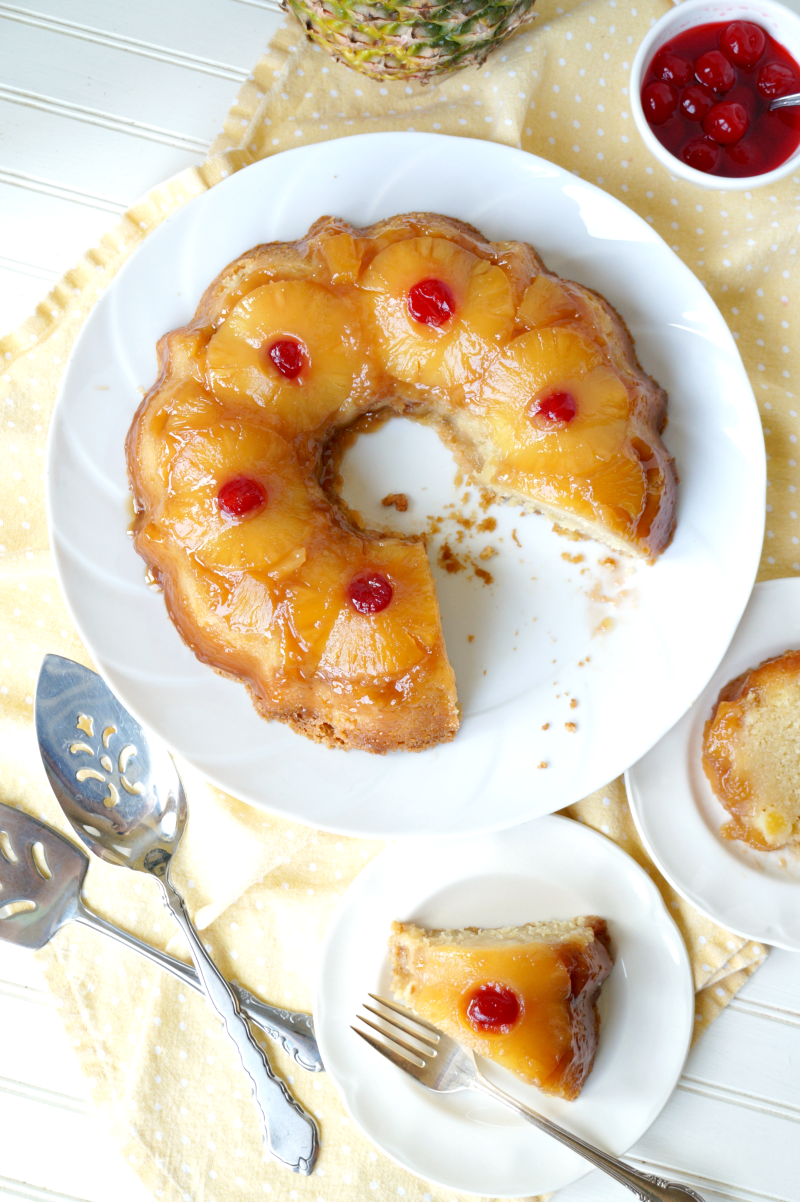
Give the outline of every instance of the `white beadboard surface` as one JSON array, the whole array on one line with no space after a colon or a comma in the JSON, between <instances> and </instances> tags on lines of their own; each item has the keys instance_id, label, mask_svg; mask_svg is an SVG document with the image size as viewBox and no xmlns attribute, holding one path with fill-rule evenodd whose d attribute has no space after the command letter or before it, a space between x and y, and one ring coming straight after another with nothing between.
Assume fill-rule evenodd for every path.
<instances>
[{"instance_id":1,"label":"white beadboard surface","mask_svg":"<svg viewBox=\"0 0 800 1202\"><path fill-rule=\"evenodd\" d=\"M202 159L229 106L279 20L265 0L33 0L31 6L0 2L0 331L12 328L131 202L161 180ZM692 1051L678 1087L659 1119L629 1154L632 1161L674 1176L697 1188L708 1202L800 1202L800 956L774 949L769 959ZM0 943L0 1198L34 1202L155 1202L108 1140L31 953ZM595 1171L558 1194L558 1202L622 1202L630 1193Z\"/></svg>"}]
</instances>

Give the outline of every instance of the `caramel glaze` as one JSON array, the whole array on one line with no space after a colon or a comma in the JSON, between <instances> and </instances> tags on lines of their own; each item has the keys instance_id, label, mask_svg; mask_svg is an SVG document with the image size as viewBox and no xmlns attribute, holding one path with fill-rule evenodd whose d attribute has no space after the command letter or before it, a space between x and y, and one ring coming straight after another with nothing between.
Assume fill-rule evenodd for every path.
<instances>
[{"instance_id":1,"label":"caramel glaze","mask_svg":"<svg viewBox=\"0 0 800 1202\"><path fill-rule=\"evenodd\" d=\"M204 293L192 323L165 335L158 344L159 376L137 411L126 441L127 464L137 513L133 531L136 548L163 589L170 618L199 659L221 673L245 681L258 711L328 745L378 751L426 748L454 737L459 721L452 670L446 658L433 585L421 541L364 529L338 496L337 464L349 433L397 414L433 425L464 470L495 493L652 560L673 537L676 473L659 436L666 420L666 394L639 368L625 324L604 300L584 287L550 275L531 246L515 242L488 243L474 227L434 214L408 214L356 231L338 218L322 217L299 242L259 245L226 267ZM531 282L542 275L560 285L559 304L544 316L550 327L576 331L627 391L627 461L640 464L642 500L626 508L593 500L592 488L562 469L558 488L533 480L529 489L493 452L479 375L452 378L448 386L399 380L384 366L362 283L378 254L401 241L421 238L444 239L500 271L513 306L505 341L531 328L516 312ZM198 549L210 514L208 498L191 511L187 496L203 477L195 471L191 486L181 483L176 465L209 430L235 427L249 456L270 442L272 461L287 464L285 481L274 467L274 490L300 497L286 522L298 521L295 543L277 563L248 563L246 527L230 562L209 562ZM302 282L341 302L343 316L323 354L311 360L311 383L297 412L260 397L255 345L243 335L232 352L231 329L260 287L279 284L287 294ZM384 627L373 660L358 641L340 646L335 663L324 645L330 614L297 629L298 595L309 588L323 598L341 577L366 565L391 572L396 597L407 602L406 610L392 610L394 628ZM339 398L329 399L344 359L357 364ZM493 355L504 341L493 333L485 342ZM417 629L411 611L414 596L423 609Z\"/></svg>"}]
</instances>

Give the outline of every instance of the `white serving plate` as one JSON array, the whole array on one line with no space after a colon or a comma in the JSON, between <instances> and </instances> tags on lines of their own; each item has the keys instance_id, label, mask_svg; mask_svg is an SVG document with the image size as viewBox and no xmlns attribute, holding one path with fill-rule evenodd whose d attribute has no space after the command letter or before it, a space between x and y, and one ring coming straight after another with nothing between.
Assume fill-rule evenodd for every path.
<instances>
[{"instance_id":1,"label":"white serving plate","mask_svg":"<svg viewBox=\"0 0 800 1202\"><path fill-rule=\"evenodd\" d=\"M325 829L378 837L501 829L569 804L614 777L645 753L681 716L704 686L727 647L752 587L761 544L765 481L763 440L754 398L728 328L703 287L649 226L617 200L544 160L494 143L424 134L374 134L300 148L250 166L183 208L151 234L98 301L71 355L52 421L46 464L47 508L56 570L72 616L99 670L130 711L215 784L254 804ZM131 511L122 445L134 411L156 374L155 343L162 333L188 322L205 287L229 261L257 242L298 237L323 213L336 213L359 225L409 209L440 211L474 223L490 237L529 239L551 267L602 292L626 318L643 365L671 394L666 440L681 475L676 539L654 567L619 559L615 571L600 565L609 553L591 542L573 543L554 535L547 521L498 506L496 535L472 543L473 553L490 540L503 552L490 562L495 584L436 572L448 652L454 665L465 720L455 742L424 753L383 756L329 750L257 717L243 688L205 668L181 642L126 535ZM452 461L431 431L400 420L359 442L347 461L347 494L366 514L388 490L410 493L413 505L395 527L420 529L448 503L461 504ZM583 554L580 566L564 556Z\"/></svg>"},{"instance_id":2,"label":"white serving plate","mask_svg":"<svg viewBox=\"0 0 800 1202\"><path fill-rule=\"evenodd\" d=\"M589 1163L492 1101L470 1092L448 1095L431 1093L371 1049L350 1028L369 992L392 997L386 945L392 920L413 921L427 928L472 926L491 927L595 914L607 919L616 963L600 994L601 1028L594 1068L576 1102L550 1098L482 1057L478 1065L494 1083L582 1138L621 1156L655 1120L674 1088L686 1057L694 1019L694 997L691 971L683 941L655 886L637 864L611 841L567 818L547 817L510 831L453 840L400 840L374 859L348 889L332 917L323 948L314 1005L315 1025L323 1059L351 1118L368 1138L405 1169L454 1191L498 1197L525 1197L556 1190L591 1171Z\"/></svg>"},{"instance_id":3,"label":"white serving plate","mask_svg":"<svg viewBox=\"0 0 800 1202\"><path fill-rule=\"evenodd\" d=\"M725 657L702 694L680 722L643 758L625 774L634 821L651 856L671 885L697 909L725 927L745 937L800 952L800 854L786 850L762 852L736 840L725 840L719 831L730 815L714 795L701 764L703 729L724 684L775 655L800 648L800 578L771 580L757 585Z\"/></svg>"}]
</instances>

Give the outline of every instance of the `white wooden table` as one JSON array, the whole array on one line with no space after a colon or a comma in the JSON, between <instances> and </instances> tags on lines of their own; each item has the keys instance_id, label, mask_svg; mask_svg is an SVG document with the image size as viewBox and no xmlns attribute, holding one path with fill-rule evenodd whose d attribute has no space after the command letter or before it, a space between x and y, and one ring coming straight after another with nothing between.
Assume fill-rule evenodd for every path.
<instances>
[{"instance_id":1,"label":"white wooden table","mask_svg":"<svg viewBox=\"0 0 800 1202\"><path fill-rule=\"evenodd\" d=\"M261 0L31 0L27 5L0 1L0 330L10 329L26 316L46 291L136 198L160 181L203 157L242 81L246 78L278 21ZM660 1167L700 1189L708 1202L800 1202L800 956L776 951L699 1043L666 1110L631 1153L632 1159ZM153 1202L107 1139L32 955L0 943L0 1197L41 1202ZM620 1202L632 1195L596 1172L558 1194L558 1202Z\"/></svg>"}]
</instances>

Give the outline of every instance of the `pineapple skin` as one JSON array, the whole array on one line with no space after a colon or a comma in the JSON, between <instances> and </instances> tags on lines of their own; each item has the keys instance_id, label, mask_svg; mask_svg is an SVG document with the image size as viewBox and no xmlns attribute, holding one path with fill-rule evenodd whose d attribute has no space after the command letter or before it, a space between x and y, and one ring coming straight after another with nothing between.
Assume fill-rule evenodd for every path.
<instances>
[{"instance_id":1,"label":"pineapple skin","mask_svg":"<svg viewBox=\"0 0 800 1202\"><path fill-rule=\"evenodd\" d=\"M223 675L244 682L259 713L323 744L378 753L429 748L453 739L460 724L454 677L446 656L432 577L422 541L365 530L357 514L349 513L336 493L337 455L362 424L410 415L434 427L465 472L497 494L618 548L653 560L672 539L677 475L659 435L666 419L666 395L640 368L623 321L603 298L580 285L550 274L532 247L521 242L489 242L473 226L436 214L410 212L359 230L334 217L322 217L299 242L259 245L227 266L205 291L191 324L165 335L158 345L160 376L138 409L127 438L126 453L136 512L133 543L162 589L173 625L198 658ZM503 475L488 421L490 406L481 388L510 347L542 329L579 333L592 344L585 353L625 389L629 411L628 464L647 487L639 522L616 536L609 522L561 502ZM507 282L501 305L509 324L491 334L496 346L481 377L458 385L404 381L383 361L365 283L384 250L415 240L445 239L478 265L478 278L500 271ZM361 329L365 372L333 412L317 408L298 386L298 420L225 389L218 393L209 350L250 295L287 281L331 297ZM223 477L207 489L200 477L217 462L213 449L223 436L242 443L241 457L231 467L228 480L276 454L286 462L285 504L296 533L264 545L269 514L241 529L241 539L197 536L198 505L207 507ZM402 612L385 628L342 618L342 581L374 565L387 573L396 589L421 600L416 614ZM313 347L309 334L310 372L326 378L326 346ZM498 316L477 307L471 336ZM182 480L199 480L197 496L181 496Z\"/></svg>"},{"instance_id":2,"label":"pineapple skin","mask_svg":"<svg viewBox=\"0 0 800 1202\"><path fill-rule=\"evenodd\" d=\"M377 80L429 80L434 76L482 64L491 52L531 19L535 0L447 0L443 3L414 0L404 3L355 3L338 0L282 0L282 6L301 23L308 39L322 48L337 61Z\"/></svg>"}]
</instances>

